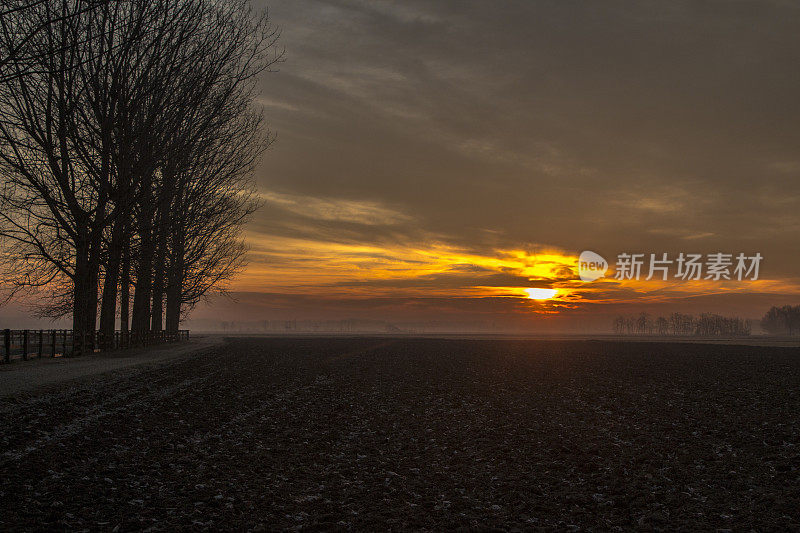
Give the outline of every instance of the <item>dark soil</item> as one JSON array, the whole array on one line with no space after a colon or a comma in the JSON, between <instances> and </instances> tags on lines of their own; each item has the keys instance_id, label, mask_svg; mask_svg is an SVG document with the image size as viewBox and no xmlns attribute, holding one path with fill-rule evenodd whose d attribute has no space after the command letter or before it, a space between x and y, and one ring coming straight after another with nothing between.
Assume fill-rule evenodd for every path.
<instances>
[{"instance_id":1,"label":"dark soil","mask_svg":"<svg viewBox=\"0 0 800 533\"><path fill-rule=\"evenodd\" d=\"M0 529L138 530L255 529L529 529L800 530L800 350L716 345L559 341L335 338L291 339L235 339L210 353L125 375L106 375L0 403Z\"/></svg>"}]
</instances>

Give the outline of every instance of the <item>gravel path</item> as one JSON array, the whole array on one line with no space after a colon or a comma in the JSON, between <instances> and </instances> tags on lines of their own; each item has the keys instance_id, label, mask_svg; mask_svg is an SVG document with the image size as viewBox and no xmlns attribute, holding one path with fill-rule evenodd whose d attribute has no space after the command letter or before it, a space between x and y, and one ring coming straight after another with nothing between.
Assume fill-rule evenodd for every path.
<instances>
[{"instance_id":1,"label":"gravel path","mask_svg":"<svg viewBox=\"0 0 800 533\"><path fill-rule=\"evenodd\" d=\"M95 375L145 365L155 365L221 344L223 339L218 336L201 336L185 342L122 350L116 350L77 357L38 357L25 361L16 360L10 364L0 365L0 398L26 392L36 391L45 386Z\"/></svg>"},{"instance_id":2,"label":"gravel path","mask_svg":"<svg viewBox=\"0 0 800 533\"><path fill-rule=\"evenodd\" d=\"M0 400L0 530L32 529L151 530L350 529L531 529L796 530L800 528L800 356L797 349L710 345L563 341L343 338L231 339L227 344L156 367L144 367L55 386L44 392Z\"/></svg>"}]
</instances>

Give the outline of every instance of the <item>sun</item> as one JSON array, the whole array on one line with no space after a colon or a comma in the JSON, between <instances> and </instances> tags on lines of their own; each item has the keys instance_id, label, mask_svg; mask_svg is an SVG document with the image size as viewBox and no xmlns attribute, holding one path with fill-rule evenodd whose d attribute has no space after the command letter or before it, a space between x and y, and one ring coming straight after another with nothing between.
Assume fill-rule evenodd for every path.
<instances>
[{"instance_id":1,"label":"sun","mask_svg":"<svg viewBox=\"0 0 800 533\"><path fill-rule=\"evenodd\" d=\"M523 290L528 294L528 298L535 300L547 300L552 298L558 293L557 289L535 288L528 288Z\"/></svg>"}]
</instances>

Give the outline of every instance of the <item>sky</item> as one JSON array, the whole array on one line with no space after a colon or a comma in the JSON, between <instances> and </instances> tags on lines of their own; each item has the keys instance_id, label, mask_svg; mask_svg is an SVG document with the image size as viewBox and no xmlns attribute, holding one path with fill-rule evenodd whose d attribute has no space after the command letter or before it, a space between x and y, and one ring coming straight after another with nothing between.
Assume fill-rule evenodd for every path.
<instances>
[{"instance_id":1,"label":"sky","mask_svg":"<svg viewBox=\"0 0 800 533\"><path fill-rule=\"evenodd\" d=\"M375 319L406 325L525 331L581 331L610 329L612 315L622 313L714 312L760 318L769 306L800 302L800 127L800 4L789 1L490 1L270 0L255 6L268 7L272 22L281 29L287 60L260 80L260 104L275 140L254 175L264 205L246 228L250 265L230 286L232 298L215 298L195 310L188 325L212 328L221 321ZM762 254L758 281L615 280L613 264L620 253L677 254ZM578 279L577 257L587 249L609 260L609 276L589 284ZM556 296L547 300L528 299L527 288L555 288Z\"/></svg>"},{"instance_id":2,"label":"sky","mask_svg":"<svg viewBox=\"0 0 800 533\"><path fill-rule=\"evenodd\" d=\"M618 313L714 312L759 317L771 304L800 303L800 208L800 32L800 6L787 1L729 2L420 1L272 0L267 3L273 23L280 27L287 58L278 71L264 75L260 102L276 140L255 175L265 204L247 228L250 266L231 286L235 298L195 312L194 319L212 318L221 311L243 320L280 319L378 318L400 322L431 321L540 329L608 327L608 316ZM671 258L681 253L761 253L759 280L638 282L613 280L615 260L620 253L668 254ZM610 263L609 278L591 283L577 281L577 255L584 250L596 251ZM530 300L524 288L557 288L557 296L545 301Z\"/></svg>"}]
</instances>

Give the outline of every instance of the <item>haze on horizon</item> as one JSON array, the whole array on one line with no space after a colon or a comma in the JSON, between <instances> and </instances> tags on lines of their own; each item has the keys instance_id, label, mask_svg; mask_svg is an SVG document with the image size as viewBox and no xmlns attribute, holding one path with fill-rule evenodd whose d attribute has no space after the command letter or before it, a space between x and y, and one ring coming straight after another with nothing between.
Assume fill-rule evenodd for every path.
<instances>
[{"instance_id":1,"label":"haze on horizon","mask_svg":"<svg viewBox=\"0 0 800 533\"><path fill-rule=\"evenodd\" d=\"M500 323L531 330L608 329L612 315L622 312L716 312L758 318L771 306L800 302L800 280L795 263L800 256L800 176L799 133L800 6L780 1L579 3L559 1L508 2L442 1L269 0L270 19L281 28L287 59L278 72L264 74L260 102L276 140L255 172L263 206L248 227L249 267L230 287L234 300L218 299L195 310L188 325L202 327L220 320L375 318L398 322ZM594 250L612 262L619 253L759 253L764 257L758 282L578 282L574 265L581 250ZM552 300L531 300L524 291L532 287L559 290ZM5 308L2 315L18 316L20 310Z\"/></svg>"}]
</instances>

